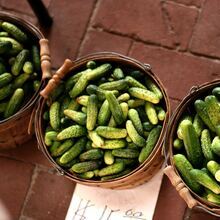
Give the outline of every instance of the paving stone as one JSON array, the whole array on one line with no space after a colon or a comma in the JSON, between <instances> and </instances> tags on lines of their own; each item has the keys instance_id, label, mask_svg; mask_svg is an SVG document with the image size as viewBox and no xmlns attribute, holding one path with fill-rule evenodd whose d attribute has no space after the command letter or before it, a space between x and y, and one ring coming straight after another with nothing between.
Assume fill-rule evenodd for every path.
<instances>
[{"instance_id":1,"label":"paving stone","mask_svg":"<svg viewBox=\"0 0 220 220\"><path fill-rule=\"evenodd\" d=\"M193 210L189 218L187 219L183 219L186 220L217 220L220 218L210 215L211 214L207 214L202 212L195 211Z\"/></svg>"},{"instance_id":2,"label":"paving stone","mask_svg":"<svg viewBox=\"0 0 220 220\"><path fill-rule=\"evenodd\" d=\"M31 140L18 147L13 149L3 150L0 151L0 155L9 157L14 159L19 160L30 163L34 164L38 164L43 165L48 167L52 167L52 166L42 152L38 149L37 144L35 137L34 136Z\"/></svg>"},{"instance_id":3,"label":"paving stone","mask_svg":"<svg viewBox=\"0 0 220 220\"><path fill-rule=\"evenodd\" d=\"M177 3L179 3L184 4L190 6L195 6L200 7L202 4L204 0L169 0Z\"/></svg>"},{"instance_id":4,"label":"paving stone","mask_svg":"<svg viewBox=\"0 0 220 220\"><path fill-rule=\"evenodd\" d=\"M180 5L167 2L167 4L165 4L165 8L167 11L168 15L170 18L171 26L172 26L176 36L176 39L179 44L180 51L181 50L186 50L190 41L193 31L199 12L197 9L192 8L184 7Z\"/></svg>"},{"instance_id":5,"label":"paving stone","mask_svg":"<svg viewBox=\"0 0 220 220\"><path fill-rule=\"evenodd\" d=\"M1 2L2 7L6 9L15 11L20 12L31 15L34 15L34 13L31 8L27 0L2 0ZM47 7L48 7L51 1L52 0L43 0L44 5Z\"/></svg>"},{"instance_id":6,"label":"paving stone","mask_svg":"<svg viewBox=\"0 0 220 220\"><path fill-rule=\"evenodd\" d=\"M57 1L53 0L50 4L49 11L54 20L53 24L51 28L46 34L50 41L50 46L52 58L52 67L59 67L63 63L66 58L74 59L75 58L88 22L91 12L92 12L95 0L88 1L83 5L81 0L75 0L73 4L68 1Z\"/></svg>"},{"instance_id":7,"label":"paving stone","mask_svg":"<svg viewBox=\"0 0 220 220\"><path fill-rule=\"evenodd\" d=\"M20 213L22 209L23 205L31 180L32 174L34 167L33 165L6 158L0 157L0 165L1 169L0 178L0 200L8 211L11 216L12 219L19 219Z\"/></svg>"},{"instance_id":8,"label":"paving stone","mask_svg":"<svg viewBox=\"0 0 220 220\"><path fill-rule=\"evenodd\" d=\"M172 47L174 46L171 33L169 33L167 25L164 19L161 6L161 2L158 0L147 0L147 4L145 0L135 0L137 1L129 0L119 0L121 1L113 0L101 0L93 21L93 25L105 28L105 29L123 34L142 39L142 40Z\"/></svg>"},{"instance_id":9,"label":"paving stone","mask_svg":"<svg viewBox=\"0 0 220 220\"><path fill-rule=\"evenodd\" d=\"M150 63L153 69L153 72L159 77L166 88L170 97L181 99L188 94L191 87L195 85L199 85L206 82L211 81L214 79L219 78L220 74L220 62L215 62L211 60L197 57L187 54L179 53L175 51L165 49L157 47L143 45L142 43L135 43L132 48L129 54L133 57L137 59L146 63Z\"/></svg>"},{"instance_id":10,"label":"paving stone","mask_svg":"<svg viewBox=\"0 0 220 220\"><path fill-rule=\"evenodd\" d=\"M219 9L220 5L220 1L216 0L211 0L213 1L208 1L204 4L200 19L199 20L197 25L196 25L194 34L192 39L191 50L192 51L196 53L207 55L209 56L220 57L220 49L219 51L220 43L220 31L219 24L220 16Z\"/></svg>"},{"instance_id":11,"label":"paving stone","mask_svg":"<svg viewBox=\"0 0 220 220\"><path fill-rule=\"evenodd\" d=\"M186 208L186 204L185 203L181 198L166 176L164 176L163 179L161 188L155 211L153 220L182 220L182 217Z\"/></svg>"},{"instance_id":12,"label":"paving stone","mask_svg":"<svg viewBox=\"0 0 220 220\"><path fill-rule=\"evenodd\" d=\"M90 53L106 51L111 51L121 53L125 55L127 54L129 47L131 43L131 40L128 38L123 37L104 32L97 30L91 30L87 35L81 51L80 56L85 55Z\"/></svg>"},{"instance_id":13,"label":"paving stone","mask_svg":"<svg viewBox=\"0 0 220 220\"><path fill-rule=\"evenodd\" d=\"M55 219L60 220L65 218L69 204L71 199L75 184L66 178L61 176L59 176L42 171L38 171L38 174L36 175L34 184L32 186L31 192L27 203L24 210L23 215L29 218L36 220L53 220Z\"/></svg>"}]
</instances>

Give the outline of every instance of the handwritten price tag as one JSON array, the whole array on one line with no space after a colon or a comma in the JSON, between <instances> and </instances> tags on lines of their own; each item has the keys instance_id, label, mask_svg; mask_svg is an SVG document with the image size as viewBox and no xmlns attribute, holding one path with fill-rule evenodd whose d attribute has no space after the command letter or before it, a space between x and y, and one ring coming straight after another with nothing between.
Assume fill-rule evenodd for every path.
<instances>
[{"instance_id":1,"label":"handwritten price tag","mask_svg":"<svg viewBox=\"0 0 220 220\"><path fill-rule=\"evenodd\" d=\"M94 187L90 187L77 184L70 205L66 218L66 220L152 220L158 196L162 178L162 170L147 183L133 189L119 190L114 190L98 188Z\"/></svg>"}]
</instances>

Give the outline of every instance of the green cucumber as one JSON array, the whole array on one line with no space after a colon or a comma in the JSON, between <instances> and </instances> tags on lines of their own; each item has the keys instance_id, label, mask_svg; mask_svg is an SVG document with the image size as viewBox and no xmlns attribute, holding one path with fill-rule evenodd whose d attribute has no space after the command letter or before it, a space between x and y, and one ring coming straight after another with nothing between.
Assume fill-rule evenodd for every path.
<instances>
[{"instance_id":1,"label":"green cucumber","mask_svg":"<svg viewBox=\"0 0 220 220\"><path fill-rule=\"evenodd\" d=\"M105 167L101 169L100 169L98 174L100 177L107 176L115 174L122 172L125 168L125 166L123 162L118 162L120 163L115 163L106 167Z\"/></svg>"},{"instance_id":2,"label":"green cucumber","mask_svg":"<svg viewBox=\"0 0 220 220\"><path fill-rule=\"evenodd\" d=\"M199 138L192 123L188 120L183 120L181 128L182 128L182 132L185 149L189 160L195 168L199 168L202 166L203 158L202 150L200 145Z\"/></svg>"},{"instance_id":3,"label":"green cucumber","mask_svg":"<svg viewBox=\"0 0 220 220\"><path fill-rule=\"evenodd\" d=\"M115 121L118 125L122 124L124 122L124 118L123 113L118 101L117 100L115 96L112 92L107 91L105 94L107 100L109 104L110 109Z\"/></svg>"},{"instance_id":4,"label":"green cucumber","mask_svg":"<svg viewBox=\"0 0 220 220\"><path fill-rule=\"evenodd\" d=\"M4 42L0 42L0 53L1 55L9 52L12 48L12 43L10 41L6 41Z\"/></svg>"},{"instance_id":5,"label":"green cucumber","mask_svg":"<svg viewBox=\"0 0 220 220\"><path fill-rule=\"evenodd\" d=\"M119 173L111 175L105 176L104 175L101 179L101 181L105 181L110 180L124 176L132 171L132 170L128 168L129 169L126 169Z\"/></svg>"},{"instance_id":6,"label":"green cucumber","mask_svg":"<svg viewBox=\"0 0 220 220\"><path fill-rule=\"evenodd\" d=\"M150 122L154 125L158 124L158 119L156 110L153 104L149 102L146 102L145 106L145 110L147 115Z\"/></svg>"},{"instance_id":7,"label":"green cucumber","mask_svg":"<svg viewBox=\"0 0 220 220\"><path fill-rule=\"evenodd\" d=\"M141 147L145 146L146 142L144 138L140 135L139 134L135 128L131 120L127 120L126 125L126 129L129 136L135 144Z\"/></svg>"},{"instance_id":8,"label":"green cucumber","mask_svg":"<svg viewBox=\"0 0 220 220\"><path fill-rule=\"evenodd\" d=\"M129 109L128 114L129 119L131 120L137 132L141 135L143 135L144 131L143 132L143 127L138 113L137 110L133 109Z\"/></svg>"},{"instance_id":9,"label":"green cucumber","mask_svg":"<svg viewBox=\"0 0 220 220\"><path fill-rule=\"evenodd\" d=\"M210 160L214 160L214 156L212 151L211 148L211 138L210 133L208 129L204 129L201 133L201 146L204 157L209 161Z\"/></svg>"},{"instance_id":10,"label":"green cucumber","mask_svg":"<svg viewBox=\"0 0 220 220\"><path fill-rule=\"evenodd\" d=\"M52 152L52 156L55 157L61 156L62 155L73 146L74 142L71 140L69 139L65 141L61 144Z\"/></svg>"},{"instance_id":11,"label":"green cucumber","mask_svg":"<svg viewBox=\"0 0 220 220\"><path fill-rule=\"evenodd\" d=\"M0 37L0 42L11 42L12 46L12 48L9 53L13 55L17 54L18 53L23 49L23 45L14 39L10 37Z\"/></svg>"},{"instance_id":12,"label":"green cucumber","mask_svg":"<svg viewBox=\"0 0 220 220\"><path fill-rule=\"evenodd\" d=\"M25 83L30 77L30 75L26 73L22 73L24 74L21 74L15 78L14 82L13 83L13 87L14 89L23 87L23 86Z\"/></svg>"},{"instance_id":13,"label":"green cucumber","mask_svg":"<svg viewBox=\"0 0 220 220\"><path fill-rule=\"evenodd\" d=\"M34 68L32 63L30 61L26 61L23 66L23 71L28 74L34 73L33 72Z\"/></svg>"},{"instance_id":14,"label":"green cucumber","mask_svg":"<svg viewBox=\"0 0 220 220\"><path fill-rule=\"evenodd\" d=\"M88 100L87 111L87 117L86 126L87 130L91 130L90 131L94 129L95 127L98 115L98 99L96 95L90 95Z\"/></svg>"},{"instance_id":15,"label":"green cucumber","mask_svg":"<svg viewBox=\"0 0 220 220\"><path fill-rule=\"evenodd\" d=\"M64 140L69 138L80 137L86 135L86 128L82 126L78 125L73 125L71 126L66 128L59 133L58 132L57 139L60 140Z\"/></svg>"},{"instance_id":16,"label":"green cucumber","mask_svg":"<svg viewBox=\"0 0 220 220\"><path fill-rule=\"evenodd\" d=\"M13 91L13 87L12 84L9 84L1 88L0 89L0 101L6 98L11 95Z\"/></svg>"},{"instance_id":17,"label":"green cucumber","mask_svg":"<svg viewBox=\"0 0 220 220\"><path fill-rule=\"evenodd\" d=\"M140 88L134 87L132 87L128 89L129 92L131 96L132 96L136 98L144 100L152 103L155 104L159 103L160 100L159 100L158 96L157 96L152 92L148 90Z\"/></svg>"},{"instance_id":18,"label":"green cucumber","mask_svg":"<svg viewBox=\"0 0 220 220\"><path fill-rule=\"evenodd\" d=\"M147 131L151 131L155 125L154 126L151 122L147 121L142 124L144 130Z\"/></svg>"},{"instance_id":19,"label":"green cucumber","mask_svg":"<svg viewBox=\"0 0 220 220\"><path fill-rule=\"evenodd\" d=\"M93 171L89 171L82 173L78 174L78 178L79 177L83 179L92 179L94 176L95 175Z\"/></svg>"},{"instance_id":20,"label":"green cucumber","mask_svg":"<svg viewBox=\"0 0 220 220\"><path fill-rule=\"evenodd\" d=\"M83 138L78 139L78 141L68 150L60 157L60 162L64 164L69 162L71 161L81 154L83 151L84 150L87 139L85 137L81 137Z\"/></svg>"},{"instance_id":21,"label":"green cucumber","mask_svg":"<svg viewBox=\"0 0 220 220\"><path fill-rule=\"evenodd\" d=\"M17 40L20 42L26 42L28 39L27 34L24 32L19 28L15 25L11 23L7 22L3 22L1 25L2 29L9 33L11 35Z\"/></svg>"},{"instance_id":22,"label":"green cucumber","mask_svg":"<svg viewBox=\"0 0 220 220\"><path fill-rule=\"evenodd\" d=\"M111 150L106 150L104 154L104 161L106 165L112 165L114 162L114 157Z\"/></svg>"},{"instance_id":23,"label":"green cucumber","mask_svg":"<svg viewBox=\"0 0 220 220\"><path fill-rule=\"evenodd\" d=\"M174 149L179 150L181 150L183 148L183 144L184 145L182 140L178 138L177 138L173 141L173 145Z\"/></svg>"},{"instance_id":24,"label":"green cucumber","mask_svg":"<svg viewBox=\"0 0 220 220\"><path fill-rule=\"evenodd\" d=\"M104 83L99 86L100 89L107 90L126 90L128 87L127 82L123 79L120 80L109 82Z\"/></svg>"},{"instance_id":25,"label":"green cucumber","mask_svg":"<svg viewBox=\"0 0 220 220\"><path fill-rule=\"evenodd\" d=\"M11 73L15 76L19 75L20 71L21 71L24 64L28 57L29 53L29 51L25 49L23 49L16 57L15 61L11 68Z\"/></svg>"},{"instance_id":26,"label":"green cucumber","mask_svg":"<svg viewBox=\"0 0 220 220\"><path fill-rule=\"evenodd\" d=\"M118 157L125 158L129 158L133 159L134 158L138 158L139 154L139 151L135 149L116 149L112 150L112 152L113 156Z\"/></svg>"},{"instance_id":27,"label":"green cucumber","mask_svg":"<svg viewBox=\"0 0 220 220\"><path fill-rule=\"evenodd\" d=\"M129 100L128 101L128 106L131 108L137 108L137 107L145 105L145 100L139 99L131 99Z\"/></svg>"},{"instance_id":28,"label":"green cucumber","mask_svg":"<svg viewBox=\"0 0 220 220\"><path fill-rule=\"evenodd\" d=\"M204 124L202 120L199 116L200 115L196 114L193 121L193 125L198 136L200 136L202 131L204 127Z\"/></svg>"},{"instance_id":29,"label":"green cucumber","mask_svg":"<svg viewBox=\"0 0 220 220\"><path fill-rule=\"evenodd\" d=\"M124 93L120 95L117 99L119 102L120 103L121 102L125 102L129 100L130 99L130 95L128 93Z\"/></svg>"},{"instance_id":30,"label":"green cucumber","mask_svg":"<svg viewBox=\"0 0 220 220\"><path fill-rule=\"evenodd\" d=\"M98 116L98 124L101 126L106 125L108 122L111 116L111 112L109 106L109 104L107 100L105 100L102 105L99 111Z\"/></svg>"},{"instance_id":31,"label":"green cucumber","mask_svg":"<svg viewBox=\"0 0 220 220\"><path fill-rule=\"evenodd\" d=\"M113 72L113 74L114 78L119 80L124 78L124 74L121 68L115 68Z\"/></svg>"},{"instance_id":32,"label":"green cucumber","mask_svg":"<svg viewBox=\"0 0 220 220\"><path fill-rule=\"evenodd\" d=\"M89 69L95 69L96 67L97 66L95 61L91 60L92 61L88 61L86 64L86 67Z\"/></svg>"},{"instance_id":33,"label":"green cucumber","mask_svg":"<svg viewBox=\"0 0 220 220\"><path fill-rule=\"evenodd\" d=\"M134 87L141 88L145 90L147 90L147 88L141 83L134 78L130 76L126 76L125 79L125 80L130 87Z\"/></svg>"},{"instance_id":34,"label":"green cucumber","mask_svg":"<svg viewBox=\"0 0 220 220\"><path fill-rule=\"evenodd\" d=\"M216 87L212 90L212 94L216 96L216 98L218 98L219 100L220 96L220 87Z\"/></svg>"},{"instance_id":35,"label":"green cucumber","mask_svg":"<svg viewBox=\"0 0 220 220\"><path fill-rule=\"evenodd\" d=\"M88 134L90 139L91 139L95 146L101 148L104 144L104 139L98 135L99 134L95 131L89 131Z\"/></svg>"},{"instance_id":36,"label":"green cucumber","mask_svg":"<svg viewBox=\"0 0 220 220\"><path fill-rule=\"evenodd\" d=\"M215 128L210 119L207 111L207 106L205 102L201 100L196 100L194 104L195 108L197 113L205 124L211 131L215 132Z\"/></svg>"},{"instance_id":37,"label":"green cucumber","mask_svg":"<svg viewBox=\"0 0 220 220\"><path fill-rule=\"evenodd\" d=\"M76 173L80 173L81 174L86 172L95 170L99 168L100 164L100 162L96 161L85 161L87 162L82 162L74 164L71 168L71 172L72 171Z\"/></svg>"},{"instance_id":38,"label":"green cucumber","mask_svg":"<svg viewBox=\"0 0 220 220\"><path fill-rule=\"evenodd\" d=\"M122 102L121 104L120 102L120 107L121 107L124 119L125 121L127 119L128 113L128 104L126 102Z\"/></svg>"},{"instance_id":39,"label":"green cucumber","mask_svg":"<svg viewBox=\"0 0 220 220\"><path fill-rule=\"evenodd\" d=\"M83 95L78 97L77 98L76 100L78 104L85 106L87 106L89 98L89 96L87 95Z\"/></svg>"},{"instance_id":40,"label":"green cucumber","mask_svg":"<svg viewBox=\"0 0 220 220\"><path fill-rule=\"evenodd\" d=\"M105 138L110 139L116 139L125 138L127 136L127 132L126 129L114 128L106 126L99 126L96 128L96 132L99 133L97 134Z\"/></svg>"},{"instance_id":41,"label":"green cucumber","mask_svg":"<svg viewBox=\"0 0 220 220\"><path fill-rule=\"evenodd\" d=\"M11 74L9 73L4 73L0 75L0 88L6 85L10 82L11 82L12 78L13 78Z\"/></svg>"},{"instance_id":42,"label":"green cucumber","mask_svg":"<svg viewBox=\"0 0 220 220\"><path fill-rule=\"evenodd\" d=\"M216 155L220 156L220 139L217 135L213 140L211 145L211 149Z\"/></svg>"},{"instance_id":43,"label":"green cucumber","mask_svg":"<svg viewBox=\"0 0 220 220\"><path fill-rule=\"evenodd\" d=\"M104 145L103 145L99 148L104 149L110 149L114 150L112 149L117 149L126 147L127 144L125 140L123 139L114 139L110 140L105 140Z\"/></svg>"},{"instance_id":44,"label":"green cucumber","mask_svg":"<svg viewBox=\"0 0 220 220\"><path fill-rule=\"evenodd\" d=\"M191 177L190 173L189 173L193 168L191 164L184 155L180 154L177 154L173 156L173 159L175 166L181 175L184 181L190 189L191 188L194 192L199 193L200 193L202 189L199 183L198 183L192 178Z\"/></svg>"},{"instance_id":45,"label":"green cucumber","mask_svg":"<svg viewBox=\"0 0 220 220\"><path fill-rule=\"evenodd\" d=\"M143 163L149 156L153 150L156 145L157 142L159 138L162 128L162 126L158 125L156 127L151 130L147 138L146 145L146 146L142 148L141 152L138 159L140 163Z\"/></svg>"},{"instance_id":46,"label":"green cucumber","mask_svg":"<svg viewBox=\"0 0 220 220\"><path fill-rule=\"evenodd\" d=\"M189 172L191 176L191 178L192 178L198 183L209 189L213 192L217 194L220 194L220 187L217 182L213 179L205 172L201 170L197 169L193 169L189 171Z\"/></svg>"},{"instance_id":47,"label":"green cucumber","mask_svg":"<svg viewBox=\"0 0 220 220\"><path fill-rule=\"evenodd\" d=\"M161 91L158 86L149 79L146 79L145 82L147 86L147 88L151 91L161 100L163 97L163 95Z\"/></svg>"},{"instance_id":48,"label":"green cucumber","mask_svg":"<svg viewBox=\"0 0 220 220\"><path fill-rule=\"evenodd\" d=\"M50 105L49 115L50 119L50 123L51 127L55 130L58 130L60 126L60 103L58 102L53 102L51 106Z\"/></svg>"},{"instance_id":49,"label":"green cucumber","mask_svg":"<svg viewBox=\"0 0 220 220\"><path fill-rule=\"evenodd\" d=\"M81 112L74 111L74 110L67 109L63 111L65 116L66 116L74 121L80 125L85 125L86 123L86 119L87 117L85 113Z\"/></svg>"},{"instance_id":50,"label":"green cucumber","mask_svg":"<svg viewBox=\"0 0 220 220\"><path fill-rule=\"evenodd\" d=\"M180 120L177 130L177 134L178 138L182 140L183 139L182 130L181 125L182 127L182 122L185 120L190 120L188 121L192 122L192 117L187 115L185 116Z\"/></svg>"},{"instance_id":51,"label":"green cucumber","mask_svg":"<svg viewBox=\"0 0 220 220\"><path fill-rule=\"evenodd\" d=\"M56 141L57 133L56 131L50 131L45 133L45 138L44 139L45 143L47 146L51 146L54 140L55 141Z\"/></svg>"},{"instance_id":52,"label":"green cucumber","mask_svg":"<svg viewBox=\"0 0 220 220\"><path fill-rule=\"evenodd\" d=\"M213 160L212 160L207 163L207 167L210 173L215 177L215 176L218 170L219 172L220 168L220 164ZM217 177L216 179L218 182L218 177L219 177L217 173Z\"/></svg>"},{"instance_id":53,"label":"green cucumber","mask_svg":"<svg viewBox=\"0 0 220 220\"><path fill-rule=\"evenodd\" d=\"M100 149L93 149L89 150L79 155L80 162L81 161L96 160L103 158L104 154L102 150Z\"/></svg>"},{"instance_id":54,"label":"green cucumber","mask_svg":"<svg viewBox=\"0 0 220 220\"><path fill-rule=\"evenodd\" d=\"M4 117L7 118L11 116L16 113L21 106L24 98L24 90L21 88L19 88L15 90L12 96L9 101L4 113Z\"/></svg>"}]
</instances>

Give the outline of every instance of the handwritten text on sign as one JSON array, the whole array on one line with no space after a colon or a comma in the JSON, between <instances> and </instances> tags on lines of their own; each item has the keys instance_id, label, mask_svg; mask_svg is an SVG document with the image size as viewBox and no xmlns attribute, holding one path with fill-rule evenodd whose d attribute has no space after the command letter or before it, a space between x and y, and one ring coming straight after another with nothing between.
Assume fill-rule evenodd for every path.
<instances>
[{"instance_id":1,"label":"handwritten text on sign","mask_svg":"<svg viewBox=\"0 0 220 220\"><path fill-rule=\"evenodd\" d=\"M91 187L80 185L77 184L66 218L66 220L152 220L161 183L162 176L162 172L159 172L152 180L145 184L138 187L132 189L122 190L114 190Z\"/></svg>"}]
</instances>

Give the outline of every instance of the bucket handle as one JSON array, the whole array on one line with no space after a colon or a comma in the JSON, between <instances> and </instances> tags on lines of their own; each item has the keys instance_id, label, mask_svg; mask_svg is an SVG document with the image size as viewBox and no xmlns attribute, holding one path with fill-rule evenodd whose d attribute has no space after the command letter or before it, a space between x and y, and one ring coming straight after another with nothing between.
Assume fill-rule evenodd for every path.
<instances>
[{"instance_id":1,"label":"bucket handle","mask_svg":"<svg viewBox=\"0 0 220 220\"><path fill-rule=\"evenodd\" d=\"M219 213L219 209L212 209L213 211L207 209L199 204L197 200L193 198L189 190L182 181L181 179L176 173L171 165L170 165L165 168L164 169L163 171L165 174L169 179L171 183L176 189L179 194L187 204L188 208L197 210L201 210L207 213L217 217L220 217L220 214L215 213L215 211L218 211Z\"/></svg>"},{"instance_id":2,"label":"bucket handle","mask_svg":"<svg viewBox=\"0 0 220 220\"><path fill-rule=\"evenodd\" d=\"M48 83L44 89L40 92L40 94L43 98L48 99L50 93L59 85L61 81L66 75L73 66L73 62L69 59L66 59L63 64L52 77L48 82Z\"/></svg>"},{"instance_id":3,"label":"bucket handle","mask_svg":"<svg viewBox=\"0 0 220 220\"><path fill-rule=\"evenodd\" d=\"M43 38L39 40L40 48L40 56L41 62L42 76L42 80L50 79L52 77L51 68L51 60L50 56L49 41L47 39Z\"/></svg>"},{"instance_id":4,"label":"bucket handle","mask_svg":"<svg viewBox=\"0 0 220 220\"><path fill-rule=\"evenodd\" d=\"M189 190L185 186L181 179L175 172L172 166L167 166L164 170L164 172L167 176L169 179L171 183L176 189L179 194L183 199L186 203L188 207L192 209L193 207L197 206L198 203L197 202L191 195Z\"/></svg>"}]
</instances>

